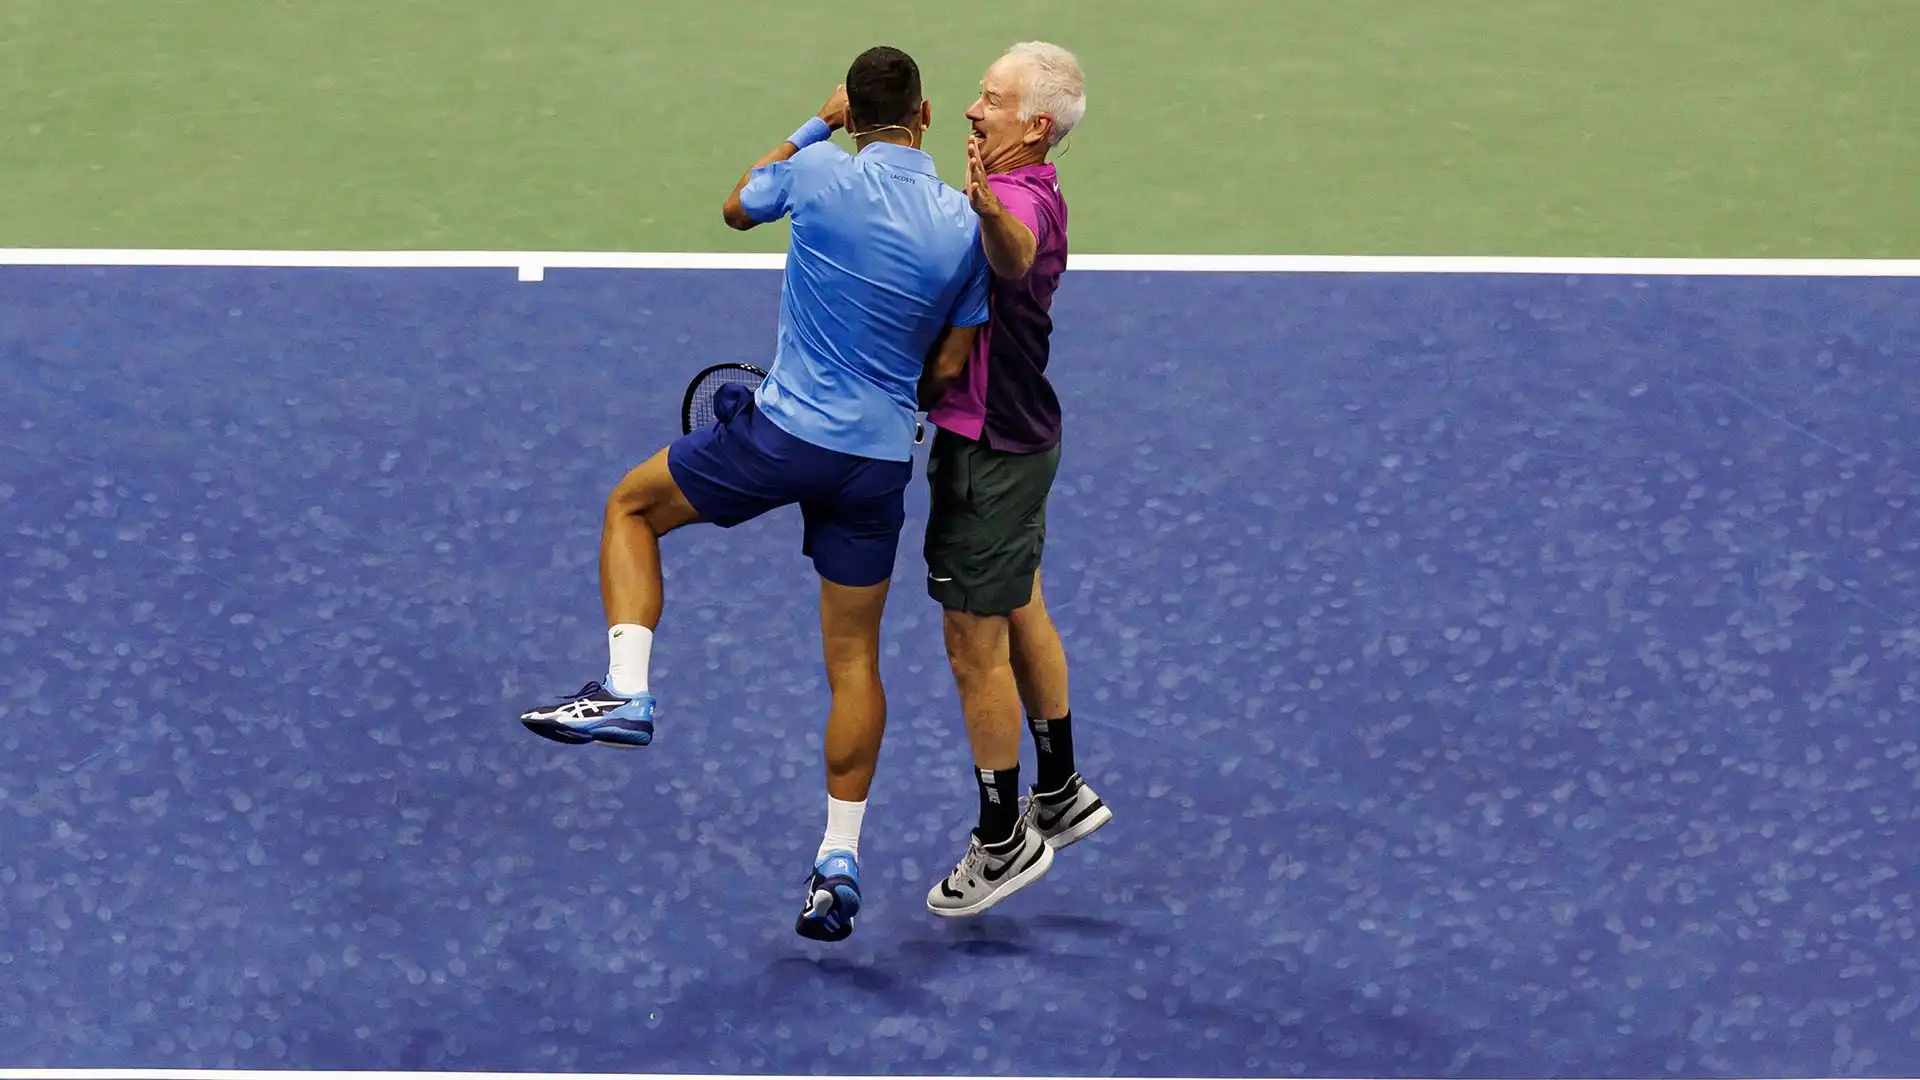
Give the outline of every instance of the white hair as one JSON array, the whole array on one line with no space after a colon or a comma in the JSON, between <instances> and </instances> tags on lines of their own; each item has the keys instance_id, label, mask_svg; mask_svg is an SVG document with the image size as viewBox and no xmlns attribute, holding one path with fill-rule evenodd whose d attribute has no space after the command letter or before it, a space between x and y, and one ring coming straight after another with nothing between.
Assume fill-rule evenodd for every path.
<instances>
[{"instance_id":1,"label":"white hair","mask_svg":"<svg viewBox=\"0 0 1920 1080\"><path fill-rule=\"evenodd\" d=\"M1056 145L1068 135L1084 116L1086 107L1083 75L1075 55L1063 48L1046 42L1030 41L1013 45L1004 55L1022 58L1024 74L1020 97L1019 119L1024 123L1043 113L1053 118L1049 145Z\"/></svg>"}]
</instances>

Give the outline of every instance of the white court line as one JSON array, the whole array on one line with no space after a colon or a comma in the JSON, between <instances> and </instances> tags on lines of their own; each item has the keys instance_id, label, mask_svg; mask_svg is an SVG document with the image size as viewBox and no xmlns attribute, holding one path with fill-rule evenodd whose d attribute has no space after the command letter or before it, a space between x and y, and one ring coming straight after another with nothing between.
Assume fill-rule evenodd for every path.
<instances>
[{"instance_id":1,"label":"white court line","mask_svg":"<svg viewBox=\"0 0 1920 1080\"><path fill-rule=\"evenodd\" d=\"M886 1074L850 1076L820 1075L806 1077L771 1075L635 1074L526 1072L271 1070L199 1070L95 1069L0 1069L0 1080L292 1080L504 1080L973 1080L966 1074L890 1076ZM1002 1077L995 1080L1093 1080L1089 1078L1050 1077ZM1774 1080L1840 1080L1844 1078L1805 1078L1783 1077ZM1315 1080L1367 1080L1363 1078L1325 1077ZM1879 1080L1920 1080L1916 1078L1887 1077ZM1576 1076L1559 1080L1581 1080Z\"/></svg>"},{"instance_id":2,"label":"white court line","mask_svg":"<svg viewBox=\"0 0 1920 1080\"><path fill-rule=\"evenodd\" d=\"M174 1070L96 1069L0 1069L0 1080L289 1080L294 1077L300 1080L972 1080L967 1074L889 1076L885 1074L837 1077L830 1073L807 1077L772 1075L639 1074L526 1072L270 1070ZM1002 1077L995 1080L1089 1080L1093 1078L1049 1077ZM1844 1080L1840 1078L1804 1078L1782 1077L1774 1080ZM1325 1077L1315 1080L1367 1080L1363 1078ZM1887 1077L1879 1080L1920 1080L1916 1078ZM1559 1080L1581 1080L1576 1077Z\"/></svg>"},{"instance_id":3,"label":"white court line","mask_svg":"<svg viewBox=\"0 0 1920 1080\"><path fill-rule=\"evenodd\" d=\"M1077 271L1148 272L1391 274L1497 274L1600 276L1920 277L1920 260L1576 258L1483 256L1363 256L1335 255L1080 254L1070 257L1069 269ZM643 252L386 251L0 248L0 266L218 267L350 269L514 269L522 281L541 281L548 270L777 270L784 266L783 253Z\"/></svg>"},{"instance_id":4,"label":"white court line","mask_svg":"<svg viewBox=\"0 0 1920 1080\"><path fill-rule=\"evenodd\" d=\"M0 1069L0 1080L294 1080L487 1080L973 1080L968 1074L957 1073L941 1076L892 1076L881 1074L838 1077L830 1073L804 1077L775 1075L633 1074L591 1073L438 1071L235 1070L94 1069ZM1039 1078L997 1077L993 1080L1093 1080L1089 1078L1049 1077Z\"/></svg>"},{"instance_id":5,"label":"white court line","mask_svg":"<svg viewBox=\"0 0 1920 1080\"><path fill-rule=\"evenodd\" d=\"M477 1080L971 1080L963 1074L941 1077L834 1076L830 1073L806 1077L770 1075L637 1074L529 1072L280 1070L126 1069L91 1069L0 1069L0 1080L295 1080ZM1091 1078L996 1078L996 1080L1087 1080Z\"/></svg>"}]
</instances>

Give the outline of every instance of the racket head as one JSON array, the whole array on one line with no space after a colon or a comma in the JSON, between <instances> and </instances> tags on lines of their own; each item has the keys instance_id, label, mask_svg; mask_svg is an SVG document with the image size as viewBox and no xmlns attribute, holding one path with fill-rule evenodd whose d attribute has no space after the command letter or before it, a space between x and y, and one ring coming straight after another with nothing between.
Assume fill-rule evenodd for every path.
<instances>
[{"instance_id":1,"label":"racket head","mask_svg":"<svg viewBox=\"0 0 1920 1080\"><path fill-rule=\"evenodd\" d=\"M728 383L744 384L749 392L757 389L767 376L766 371L750 364L730 362L711 365L701 371L690 380L683 398L682 415L682 434L687 434L715 423L717 419L714 408L714 396Z\"/></svg>"}]
</instances>

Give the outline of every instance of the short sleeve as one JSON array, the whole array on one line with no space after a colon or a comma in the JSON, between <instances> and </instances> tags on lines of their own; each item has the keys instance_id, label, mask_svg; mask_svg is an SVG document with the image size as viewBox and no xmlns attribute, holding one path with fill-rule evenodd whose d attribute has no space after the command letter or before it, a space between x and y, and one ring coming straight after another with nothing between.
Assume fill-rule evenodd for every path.
<instances>
[{"instance_id":1,"label":"short sleeve","mask_svg":"<svg viewBox=\"0 0 1920 1080\"><path fill-rule=\"evenodd\" d=\"M987 323L990 317L989 302L989 290L991 271L983 249L976 235L964 271L966 278L956 300L955 310L949 320L950 325L962 327L978 326Z\"/></svg>"},{"instance_id":2,"label":"short sleeve","mask_svg":"<svg viewBox=\"0 0 1920 1080\"><path fill-rule=\"evenodd\" d=\"M739 200L742 208L754 221L764 224L783 218L791 208L795 172L792 159L776 161L752 170L746 183L739 192Z\"/></svg>"},{"instance_id":3,"label":"short sleeve","mask_svg":"<svg viewBox=\"0 0 1920 1080\"><path fill-rule=\"evenodd\" d=\"M988 181L994 193L1008 212L1027 226L1034 236L1038 247L1045 248L1050 240L1051 222L1049 216L1042 207L1040 198L1028 185L996 176L990 176Z\"/></svg>"},{"instance_id":4,"label":"short sleeve","mask_svg":"<svg viewBox=\"0 0 1920 1080\"><path fill-rule=\"evenodd\" d=\"M831 142L821 142L804 147L784 161L771 163L751 171L747 183L740 192L741 207L758 223L767 224L800 210L829 176L851 159Z\"/></svg>"}]
</instances>

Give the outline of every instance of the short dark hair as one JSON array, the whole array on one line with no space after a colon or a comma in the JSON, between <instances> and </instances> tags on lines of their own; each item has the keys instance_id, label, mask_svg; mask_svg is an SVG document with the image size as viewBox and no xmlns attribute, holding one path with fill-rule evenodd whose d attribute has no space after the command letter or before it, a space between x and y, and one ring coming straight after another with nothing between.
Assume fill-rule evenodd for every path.
<instances>
[{"instance_id":1,"label":"short dark hair","mask_svg":"<svg viewBox=\"0 0 1920 1080\"><path fill-rule=\"evenodd\" d=\"M890 125L911 126L918 118L917 114L923 99L920 73L915 61L903 51L888 46L876 46L865 51L852 62L845 79L849 113L849 126L855 134Z\"/></svg>"}]
</instances>

